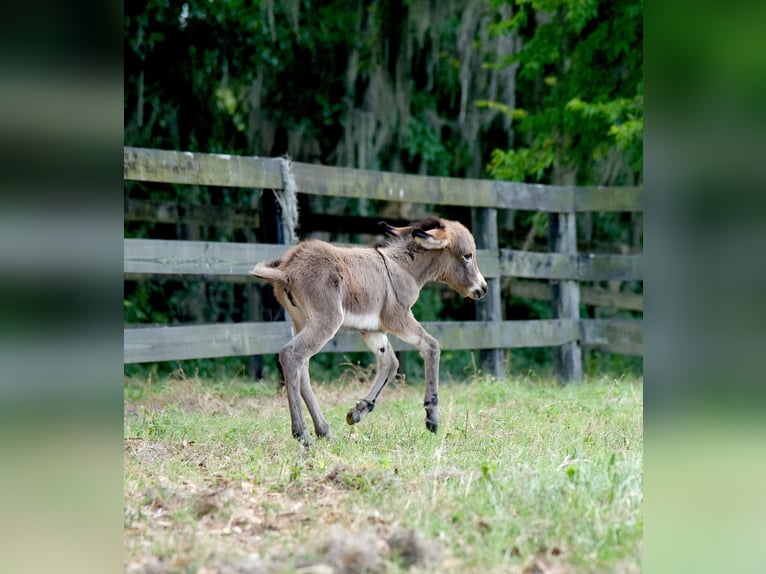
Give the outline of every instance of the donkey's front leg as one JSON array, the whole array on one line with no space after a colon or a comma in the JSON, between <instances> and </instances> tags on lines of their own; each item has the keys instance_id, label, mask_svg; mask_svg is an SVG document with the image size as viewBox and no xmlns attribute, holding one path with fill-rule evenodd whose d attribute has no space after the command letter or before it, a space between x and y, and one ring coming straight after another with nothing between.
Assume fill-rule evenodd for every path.
<instances>
[{"instance_id":1,"label":"donkey's front leg","mask_svg":"<svg viewBox=\"0 0 766 574\"><path fill-rule=\"evenodd\" d=\"M438 409L438 394L440 349L438 341L432 336L410 314L404 330L394 333L405 341L417 347L424 361L425 371L425 388L424 407L426 411L426 418L425 423L428 430L435 433L438 429L439 420Z\"/></svg>"},{"instance_id":2,"label":"donkey's front leg","mask_svg":"<svg viewBox=\"0 0 766 574\"><path fill-rule=\"evenodd\" d=\"M425 368L425 384L424 407L426 411L426 417L425 424L427 429L433 433L437 433L439 421L438 406L439 399L438 394L440 351L438 340L426 333L420 350L424 360Z\"/></svg>"}]
</instances>

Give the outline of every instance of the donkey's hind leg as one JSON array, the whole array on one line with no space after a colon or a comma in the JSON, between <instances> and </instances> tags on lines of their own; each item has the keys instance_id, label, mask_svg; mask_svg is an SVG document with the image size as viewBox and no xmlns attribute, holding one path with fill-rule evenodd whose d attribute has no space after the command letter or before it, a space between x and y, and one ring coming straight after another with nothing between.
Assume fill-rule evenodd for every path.
<instances>
[{"instance_id":1,"label":"donkey's hind leg","mask_svg":"<svg viewBox=\"0 0 766 574\"><path fill-rule=\"evenodd\" d=\"M307 438L305 421L302 413L301 397L306 401L317 434L321 436L326 435L329 429L310 386L308 366L309 359L319 351L336 333L342 322L342 315L338 307L337 312L327 311L322 318L322 322L308 322L293 339L282 348L279 355L285 378L290 412L292 433L294 437L305 442Z\"/></svg>"},{"instance_id":2,"label":"donkey's hind leg","mask_svg":"<svg viewBox=\"0 0 766 574\"><path fill-rule=\"evenodd\" d=\"M300 387L301 395L308 409L313 422L316 435L320 438L331 438L332 434L328 423L322 413L318 402L314 394L310 384L308 360L301 370Z\"/></svg>"},{"instance_id":3,"label":"donkey's hind leg","mask_svg":"<svg viewBox=\"0 0 766 574\"><path fill-rule=\"evenodd\" d=\"M395 377L399 364L392 347L386 335L381 332L370 333L366 332L361 334L370 349L375 353L377 361L377 372L372 386L368 393L363 399L359 400L353 408L349 410L346 419L348 424L352 425L359 422L364 414L373 411L377 398L387 383Z\"/></svg>"},{"instance_id":4,"label":"donkey's hind leg","mask_svg":"<svg viewBox=\"0 0 766 574\"><path fill-rule=\"evenodd\" d=\"M308 359L302 366L300 370L300 393L308 409L313 422L315 431L318 437L328 437L331 435L329 426L321 411L317 400L310 385ZM301 308L297 307L294 302L282 288L281 293L281 301L292 321L294 326L294 333L300 333L303 329L307 321L306 316Z\"/></svg>"}]
</instances>

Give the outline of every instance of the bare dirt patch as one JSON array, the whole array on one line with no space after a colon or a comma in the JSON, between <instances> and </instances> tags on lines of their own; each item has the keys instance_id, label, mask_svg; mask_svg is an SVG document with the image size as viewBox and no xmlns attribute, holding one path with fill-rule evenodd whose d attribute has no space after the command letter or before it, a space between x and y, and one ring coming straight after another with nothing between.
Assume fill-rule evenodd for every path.
<instances>
[{"instance_id":1,"label":"bare dirt patch","mask_svg":"<svg viewBox=\"0 0 766 574\"><path fill-rule=\"evenodd\" d=\"M275 574L285 572L293 572L303 574L376 574L386 572L389 562L394 561L406 569L419 566L435 565L442 552L426 543L424 538L412 529L395 529L388 537L371 528L355 529L333 526L323 537L321 541L302 555L292 557L277 554L266 558L251 556L238 561L226 560L215 560L199 569L197 574Z\"/></svg>"}]
</instances>

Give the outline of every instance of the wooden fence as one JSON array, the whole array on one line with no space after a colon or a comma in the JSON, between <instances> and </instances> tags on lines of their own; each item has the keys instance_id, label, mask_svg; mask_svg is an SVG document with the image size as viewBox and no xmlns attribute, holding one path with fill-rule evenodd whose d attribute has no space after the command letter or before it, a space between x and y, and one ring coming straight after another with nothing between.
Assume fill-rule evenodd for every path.
<instances>
[{"instance_id":1,"label":"wooden fence","mask_svg":"<svg viewBox=\"0 0 766 574\"><path fill-rule=\"evenodd\" d=\"M642 355L642 320L588 319L580 318L580 303L604 304L644 310L641 296L616 295L579 287L581 281L642 281L642 255L577 253L576 212L642 212L642 189L637 187L587 187L549 186L509 182L419 176L331 167L291 162L289 174L296 193L429 204L473 207L473 231L477 241L477 262L489 285L489 295L477 303L477 321L424 323L425 328L438 338L443 349L480 349L484 369L498 376L504 375L503 349L526 347L555 347L555 368L561 380L579 380L582 376L582 346L615 353ZM234 323L188 326L126 326L124 333L124 363L132 363L277 353L290 337L290 324L282 321ZM169 151L125 147L124 152L124 180L245 188L284 189L283 160L278 159ZM191 241L124 239L124 271L126 275L180 275L246 279L255 262L280 257L287 251L287 245ZM513 250L498 246L498 208L548 212L550 253ZM551 285L518 282L524 297L537 298L551 297L553 320L502 321L500 279L508 276L525 279L548 279ZM367 351L358 334L340 332L322 351L329 352ZM202 222L211 215L202 208L186 215ZM396 340L394 349L411 350L409 346ZM138 210L146 206L126 203L126 209Z\"/></svg>"}]
</instances>

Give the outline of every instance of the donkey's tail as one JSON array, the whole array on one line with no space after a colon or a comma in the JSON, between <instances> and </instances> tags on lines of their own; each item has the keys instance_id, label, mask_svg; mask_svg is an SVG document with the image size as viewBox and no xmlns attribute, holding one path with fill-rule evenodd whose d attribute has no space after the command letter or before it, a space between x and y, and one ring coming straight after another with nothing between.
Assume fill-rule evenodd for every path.
<instances>
[{"instance_id":1,"label":"donkey's tail","mask_svg":"<svg viewBox=\"0 0 766 574\"><path fill-rule=\"evenodd\" d=\"M265 261L257 263L254 268L250 272L250 274L265 280L272 282L285 282L287 278L286 274L281 269L280 271L279 266L282 262L281 258L273 261Z\"/></svg>"}]
</instances>

